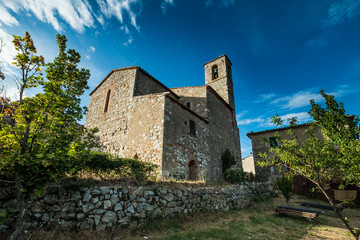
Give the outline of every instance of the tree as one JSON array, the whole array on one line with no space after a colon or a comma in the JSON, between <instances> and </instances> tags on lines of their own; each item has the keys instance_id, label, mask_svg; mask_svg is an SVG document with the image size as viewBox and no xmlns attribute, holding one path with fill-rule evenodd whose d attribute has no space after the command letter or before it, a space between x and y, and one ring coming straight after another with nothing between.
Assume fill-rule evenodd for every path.
<instances>
[{"instance_id":1,"label":"tree","mask_svg":"<svg viewBox=\"0 0 360 240\"><path fill-rule=\"evenodd\" d=\"M1 66L2 68L2 62L0 62L0 114L2 114L4 110L7 105L7 104L10 100L5 96L5 92L3 82L2 82L5 78L5 76L3 72ZM1 54L3 46L4 46L2 37L1 39L0 37L0 54Z\"/></svg>"},{"instance_id":2,"label":"tree","mask_svg":"<svg viewBox=\"0 0 360 240\"><path fill-rule=\"evenodd\" d=\"M228 169L230 169L235 163L236 165L236 161L235 157L232 152L227 149L226 149L221 156L222 163L222 167L223 173Z\"/></svg>"},{"instance_id":3,"label":"tree","mask_svg":"<svg viewBox=\"0 0 360 240\"><path fill-rule=\"evenodd\" d=\"M285 197L287 205L289 206L289 202L292 197L292 182L288 177L284 176L283 176L276 179L276 183L284 197Z\"/></svg>"},{"instance_id":4,"label":"tree","mask_svg":"<svg viewBox=\"0 0 360 240\"><path fill-rule=\"evenodd\" d=\"M313 183L319 191L323 193L333 208L336 214L343 222L351 234L355 239L359 239L360 232L358 228L352 227L346 217L345 218L336 206L335 202L326 190L327 185L334 182L340 184L340 188L350 184L360 187L360 157L359 126L358 117L346 115L344 107L342 103L338 104L332 95L326 94L323 89L320 92L326 103L326 107L316 104L314 100L310 100L311 108L309 115L315 120L309 124L307 129L304 133L306 137L305 140L300 140L291 126L287 133L291 138L287 140L282 138L277 133L275 136L281 144L277 147L270 148L270 152L259 154L266 159L260 164L264 166L270 164L277 166L279 170L286 169L284 175L301 175ZM282 126L283 122L276 114L272 119L275 124ZM294 121L292 125L295 126Z\"/></svg>"},{"instance_id":5,"label":"tree","mask_svg":"<svg viewBox=\"0 0 360 240\"><path fill-rule=\"evenodd\" d=\"M86 82L90 76L89 70L77 68L80 61L80 54L72 49L67 50L66 44L67 40L64 35L57 35L57 42L59 49L59 54L52 63L45 64L44 57L36 55L37 51L29 33L25 32L25 37L15 36L13 42L18 53L13 64L20 70L20 78L16 80L19 88L19 101L9 103L12 109L11 124L5 123L2 119L6 117L6 112L0 115L0 176L14 182L17 195L17 208L19 215L17 219L16 229L10 239L17 239L21 230L23 219L27 208L28 202L33 194L42 195L47 185L60 180L69 174L75 173L81 165L81 161L93 146L92 133L88 131L77 123L86 111L85 107L80 107L80 97L88 87ZM31 97L25 97L24 93L26 89L32 88L42 86L43 92ZM47 67L45 80L42 75L42 69L43 66Z\"/></svg>"}]
</instances>

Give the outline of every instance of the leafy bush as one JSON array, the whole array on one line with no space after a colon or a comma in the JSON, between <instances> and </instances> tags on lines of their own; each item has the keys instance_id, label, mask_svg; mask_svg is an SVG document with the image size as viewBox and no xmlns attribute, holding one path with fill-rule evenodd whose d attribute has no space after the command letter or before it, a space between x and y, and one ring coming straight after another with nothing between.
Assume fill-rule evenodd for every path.
<instances>
[{"instance_id":1,"label":"leafy bush","mask_svg":"<svg viewBox=\"0 0 360 240\"><path fill-rule=\"evenodd\" d=\"M16 209L10 208L6 208L4 209L0 209L0 224L4 224L9 221L11 221L15 218L18 211Z\"/></svg>"},{"instance_id":2,"label":"leafy bush","mask_svg":"<svg viewBox=\"0 0 360 240\"><path fill-rule=\"evenodd\" d=\"M235 157L232 152L230 152L227 148L226 151L222 154L221 159L222 160L223 172L225 173L226 170L232 168L230 167L236 163L236 161Z\"/></svg>"},{"instance_id":3,"label":"leafy bush","mask_svg":"<svg viewBox=\"0 0 360 240\"><path fill-rule=\"evenodd\" d=\"M284 197L285 197L288 206L289 204L289 202L292 196L292 182L288 177L284 176L277 178L276 183Z\"/></svg>"},{"instance_id":4,"label":"leafy bush","mask_svg":"<svg viewBox=\"0 0 360 240\"><path fill-rule=\"evenodd\" d=\"M225 170L224 175L226 181L230 183L235 183L239 184L245 182L247 180L247 176L248 174L239 169L229 168Z\"/></svg>"},{"instance_id":5,"label":"leafy bush","mask_svg":"<svg viewBox=\"0 0 360 240\"><path fill-rule=\"evenodd\" d=\"M106 153L98 152L92 152L84 163L83 170L89 172L96 174L102 177L110 178L115 179L132 179L138 181L152 180L155 176L155 172L157 165L148 162L144 162L136 159L132 159L120 158Z\"/></svg>"}]
</instances>

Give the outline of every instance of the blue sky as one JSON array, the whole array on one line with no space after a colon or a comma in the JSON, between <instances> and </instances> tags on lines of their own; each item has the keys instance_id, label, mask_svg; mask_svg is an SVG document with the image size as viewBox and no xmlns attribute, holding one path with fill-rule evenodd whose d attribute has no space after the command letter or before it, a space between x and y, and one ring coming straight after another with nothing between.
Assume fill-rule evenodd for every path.
<instances>
[{"instance_id":1,"label":"blue sky","mask_svg":"<svg viewBox=\"0 0 360 240\"><path fill-rule=\"evenodd\" d=\"M347 113L359 115L360 97L360 0L323 0L319 1L307 0L255 0L249 1L229 0L45 0L0 0L0 36L5 44L1 54L2 68L6 75L5 83L7 94L14 98L17 89L12 80L18 74L10 64L15 53L11 43L12 35L23 35L25 30L31 34L39 53L43 55L46 61L51 61L57 54L56 33L66 34L68 41L68 47L76 49L82 56L82 67L90 69L91 77L89 82L90 90L86 92L82 99L82 104L88 106L89 94L104 78L113 69L136 65L141 67L169 87L195 86L204 84L203 64L223 54L227 54L232 62L235 101L243 158L251 153L251 143L246 134L251 131L258 131L274 128L268 119L276 113L285 118L297 116L301 123L308 121L309 99L321 100L319 93L320 89L335 95L337 100L344 102Z\"/></svg>"}]
</instances>

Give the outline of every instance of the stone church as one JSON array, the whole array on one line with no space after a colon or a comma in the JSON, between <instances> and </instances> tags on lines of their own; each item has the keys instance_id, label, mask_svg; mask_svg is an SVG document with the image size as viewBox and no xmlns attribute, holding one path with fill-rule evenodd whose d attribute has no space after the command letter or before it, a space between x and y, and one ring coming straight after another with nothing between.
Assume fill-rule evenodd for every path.
<instances>
[{"instance_id":1,"label":"stone church","mask_svg":"<svg viewBox=\"0 0 360 240\"><path fill-rule=\"evenodd\" d=\"M215 181L222 177L222 168L221 155L227 149L234 153L237 160L241 161L240 141L235 112L231 63L226 54L204 64L205 76L205 85L201 86L174 88L167 87L141 68L136 66L112 70L98 86L92 91L85 125L88 128L98 127L99 131L97 135L102 146L102 151L115 154L121 157L136 158L154 163L159 166L159 174L163 179L196 180Z\"/></svg>"}]
</instances>

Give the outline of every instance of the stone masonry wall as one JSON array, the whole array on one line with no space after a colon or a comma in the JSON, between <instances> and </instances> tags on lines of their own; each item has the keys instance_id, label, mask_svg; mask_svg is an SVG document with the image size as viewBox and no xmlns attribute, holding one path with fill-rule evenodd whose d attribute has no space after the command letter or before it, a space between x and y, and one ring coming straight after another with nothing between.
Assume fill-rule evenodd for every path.
<instances>
[{"instance_id":1,"label":"stone masonry wall","mask_svg":"<svg viewBox=\"0 0 360 240\"><path fill-rule=\"evenodd\" d=\"M209 171L208 175L212 175L217 176L221 175L222 169L221 155L223 154L226 149L230 150L234 155L237 161L240 162L241 160L241 154L240 145L239 132L235 117L235 113L228 108L224 104L211 90L207 90L207 95L209 114L209 131L208 140L210 147L210 153L212 166L208 167Z\"/></svg>"},{"instance_id":2,"label":"stone masonry wall","mask_svg":"<svg viewBox=\"0 0 360 240\"><path fill-rule=\"evenodd\" d=\"M190 87L174 88L170 89L180 97L179 101L184 105L186 106L187 103L190 103L190 109L194 111L204 118L208 117L207 109L206 88L205 86L198 86L194 87Z\"/></svg>"},{"instance_id":3,"label":"stone masonry wall","mask_svg":"<svg viewBox=\"0 0 360 240\"><path fill-rule=\"evenodd\" d=\"M230 106L234 108L234 101L233 88L231 68L231 63L226 56L221 56L209 62L204 65L205 77L205 83L206 85L210 85L224 100L230 104ZM218 70L218 78L214 79L212 79L212 67L217 64Z\"/></svg>"},{"instance_id":4,"label":"stone masonry wall","mask_svg":"<svg viewBox=\"0 0 360 240\"><path fill-rule=\"evenodd\" d=\"M207 179L206 172L209 163L210 155L209 157L208 133L209 131L207 122L194 114L190 111L184 108L184 106L172 99L168 97L165 102L165 112L164 135L163 173L163 176L169 179L174 179L185 180L189 178L188 167L190 161L195 161L198 169L197 179L210 180L215 180L213 179ZM195 121L195 136L190 134L190 120Z\"/></svg>"},{"instance_id":5,"label":"stone masonry wall","mask_svg":"<svg viewBox=\"0 0 360 240\"><path fill-rule=\"evenodd\" d=\"M269 196L274 190L272 183L249 183L238 185L229 185L221 187L203 187L195 188L182 185L177 188L173 186L168 187L164 186L145 187L141 186L135 189L103 186L104 187L83 187L78 190L60 188L55 185L49 187L46 194L42 197L35 200L29 207L24 223L25 229L34 228L50 224L73 228L102 230L117 225L129 227L136 227L142 224L147 220L159 217L166 217L178 214L185 214L197 211L202 209L227 211L233 209L243 208L260 196ZM0 195L0 210L9 204L10 200L3 202L6 197L6 192L2 191ZM0 232L8 229L8 225L0 225Z\"/></svg>"},{"instance_id":6,"label":"stone masonry wall","mask_svg":"<svg viewBox=\"0 0 360 240\"><path fill-rule=\"evenodd\" d=\"M137 83L142 82L142 79L146 77L143 73L139 75L137 68L116 71L110 75L106 81L91 95L91 100L89 106L89 113L87 114L85 127L89 128L98 127L99 131L97 135L102 146L100 150L114 154L122 157L133 158L137 157L144 160L157 164L161 167L163 137L164 109L164 103L165 93L157 93L134 97L134 87L136 76L140 79ZM104 113L106 94L110 88L111 93L108 111ZM154 81L148 81L152 83L151 88L158 91L166 90ZM155 88L159 85L159 89Z\"/></svg>"}]
</instances>

